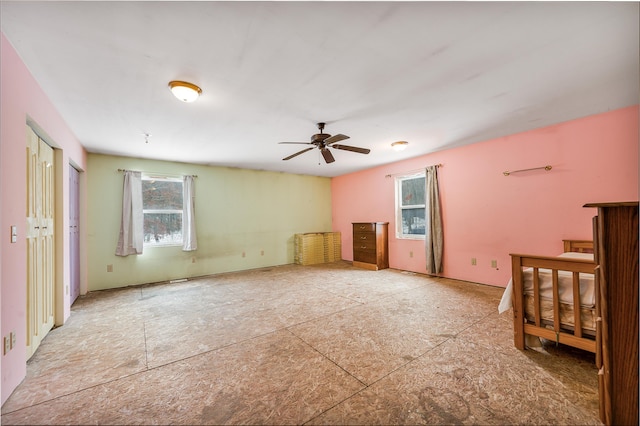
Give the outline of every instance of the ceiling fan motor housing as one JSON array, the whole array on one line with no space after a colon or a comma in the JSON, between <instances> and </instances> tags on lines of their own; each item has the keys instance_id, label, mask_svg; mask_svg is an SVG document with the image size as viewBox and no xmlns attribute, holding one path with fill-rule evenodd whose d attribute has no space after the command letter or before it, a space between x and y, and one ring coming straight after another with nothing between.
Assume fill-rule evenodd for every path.
<instances>
[{"instance_id":1,"label":"ceiling fan motor housing","mask_svg":"<svg viewBox=\"0 0 640 426\"><path fill-rule=\"evenodd\" d=\"M318 134L316 134L311 137L311 141L312 143L321 142L331 136L330 134L320 133Z\"/></svg>"}]
</instances>

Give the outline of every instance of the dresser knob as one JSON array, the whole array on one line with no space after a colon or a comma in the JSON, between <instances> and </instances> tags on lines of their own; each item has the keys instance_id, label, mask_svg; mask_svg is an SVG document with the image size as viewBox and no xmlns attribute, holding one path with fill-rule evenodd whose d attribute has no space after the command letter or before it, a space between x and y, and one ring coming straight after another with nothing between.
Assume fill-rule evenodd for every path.
<instances>
[{"instance_id":1,"label":"dresser knob","mask_svg":"<svg viewBox=\"0 0 640 426\"><path fill-rule=\"evenodd\" d=\"M362 236L360 237L362 240L366 240L368 238L366 236Z\"/></svg>"},{"instance_id":2,"label":"dresser knob","mask_svg":"<svg viewBox=\"0 0 640 426\"><path fill-rule=\"evenodd\" d=\"M360 229L364 229L367 227L363 225L362 226L361 224Z\"/></svg>"},{"instance_id":3,"label":"dresser knob","mask_svg":"<svg viewBox=\"0 0 640 426\"><path fill-rule=\"evenodd\" d=\"M359 247L362 249L366 249L368 247L364 246Z\"/></svg>"}]
</instances>

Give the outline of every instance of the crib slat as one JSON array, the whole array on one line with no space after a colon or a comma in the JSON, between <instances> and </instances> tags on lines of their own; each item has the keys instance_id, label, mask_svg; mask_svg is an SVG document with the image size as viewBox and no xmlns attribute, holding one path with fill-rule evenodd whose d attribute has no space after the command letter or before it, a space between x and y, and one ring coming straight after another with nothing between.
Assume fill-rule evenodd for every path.
<instances>
[{"instance_id":1,"label":"crib slat","mask_svg":"<svg viewBox=\"0 0 640 426\"><path fill-rule=\"evenodd\" d=\"M524 293L522 271L522 257L514 254L512 257L512 264L513 304L514 326L514 344L518 349L523 350L525 349L524 316Z\"/></svg>"},{"instance_id":2,"label":"crib slat","mask_svg":"<svg viewBox=\"0 0 640 426\"><path fill-rule=\"evenodd\" d=\"M540 288L539 281L539 268L533 267L533 279L534 301L534 312L535 322L536 326L541 327L541 307L539 289Z\"/></svg>"},{"instance_id":3,"label":"crib slat","mask_svg":"<svg viewBox=\"0 0 640 426\"><path fill-rule=\"evenodd\" d=\"M574 319L574 335L577 337L582 337L581 311L580 289L579 272L573 272L573 297Z\"/></svg>"}]
</instances>

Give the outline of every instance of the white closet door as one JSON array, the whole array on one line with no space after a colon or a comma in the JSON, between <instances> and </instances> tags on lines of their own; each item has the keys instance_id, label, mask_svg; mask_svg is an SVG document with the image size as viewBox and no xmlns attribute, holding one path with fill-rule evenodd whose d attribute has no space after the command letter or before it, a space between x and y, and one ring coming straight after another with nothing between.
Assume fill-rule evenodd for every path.
<instances>
[{"instance_id":1,"label":"white closet door","mask_svg":"<svg viewBox=\"0 0 640 426\"><path fill-rule=\"evenodd\" d=\"M27 251L27 358L31 357L43 339L52 327L54 322L54 255L54 158L53 149L40 139L31 128L27 127L27 225L26 229Z\"/></svg>"}]
</instances>

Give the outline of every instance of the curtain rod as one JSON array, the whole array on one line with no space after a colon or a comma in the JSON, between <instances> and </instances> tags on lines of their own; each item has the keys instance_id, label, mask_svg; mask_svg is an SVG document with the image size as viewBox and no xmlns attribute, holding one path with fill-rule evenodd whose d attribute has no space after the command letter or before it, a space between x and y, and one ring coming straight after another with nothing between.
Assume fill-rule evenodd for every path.
<instances>
[{"instance_id":1,"label":"curtain rod","mask_svg":"<svg viewBox=\"0 0 640 426\"><path fill-rule=\"evenodd\" d=\"M548 171L552 169L552 167L551 165L548 165L539 167L524 169L511 171L507 171L503 172L504 177L505 176L508 176L513 173L523 172L527 171L538 170L544 169L544 170Z\"/></svg>"},{"instance_id":2,"label":"curtain rod","mask_svg":"<svg viewBox=\"0 0 640 426\"><path fill-rule=\"evenodd\" d=\"M156 172L142 171L140 172L149 175L173 176L191 176L198 179L198 175L189 175L175 174L160 172ZM132 171L132 170L118 168L117 171L119 172Z\"/></svg>"},{"instance_id":3,"label":"curtain rod","mask_svg":"<svg viewBox=\"0 0 640 426\"><path fill-rule=\"evenodd\" d=\"M425 166L424 168L395 173L393 174L389 174L385 175L385 178L389 178L393 176L395 176L413 173L425 171L426 167L430 167L429 166ZM443 167L443 164L438 164L432 165L438 168Z\"/></svg>"}]
</instances>

